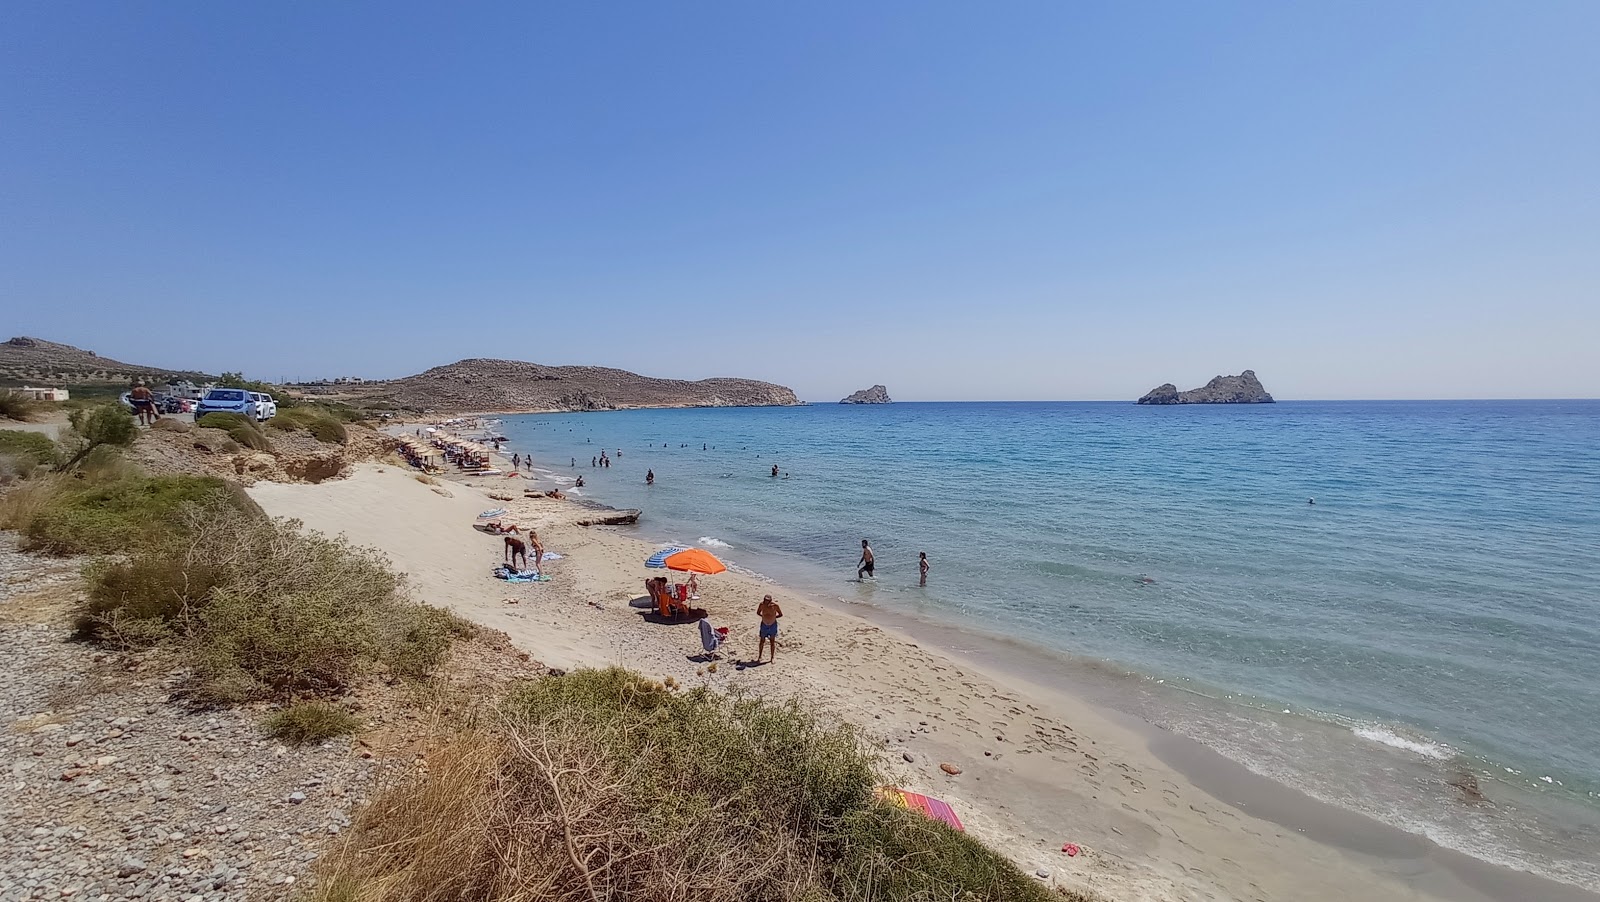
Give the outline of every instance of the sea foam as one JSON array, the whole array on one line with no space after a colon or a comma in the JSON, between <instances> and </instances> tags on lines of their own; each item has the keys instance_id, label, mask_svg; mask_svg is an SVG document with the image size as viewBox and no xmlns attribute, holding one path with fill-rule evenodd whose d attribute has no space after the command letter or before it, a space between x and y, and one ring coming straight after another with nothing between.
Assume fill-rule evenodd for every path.
<instances>
[{"instance_id":1,"label":"sea foam","mask_svg":"<svg viewBox=\"0 0 1600 902\"><path fill-rule=\"evenodd\" d=\"M697 542L703 546L718 548L732 548L733 546L729 543L714 537L708 536L703 536L698 538Z\"/></svg>"},{"instance_id":2,"label":"sea foam","mask_svg":"<svg viewBox=\"0 0 1600 902\"><path fill-rule=\"evenodd\" d=\"M1448 746L1430 741L1408 738L1386 728L1370 726L1355 727L1353 732L1361 738L1436 760L1448 760L1456 756L1455 751Z\"/></svg>"}]
</instances>

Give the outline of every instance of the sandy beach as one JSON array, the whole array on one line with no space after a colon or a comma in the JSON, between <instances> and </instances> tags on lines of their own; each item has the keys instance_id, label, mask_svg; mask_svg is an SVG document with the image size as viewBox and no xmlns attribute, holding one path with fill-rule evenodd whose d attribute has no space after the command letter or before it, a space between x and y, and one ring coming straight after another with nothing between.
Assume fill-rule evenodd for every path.
<instances>
[{"instance_id":1,"label":"sandy beach","mask_svg":"<svg viewBox=\"0 0 1600 902\"><path fill-rule=\"evenodd\" d=\"M936 641L824 605L772 583L734 572L701 579L701 601L713 625L730 627L730 640L714 670L703 657L696 625L651 623L632 602L644 595L644 560L658 548L620 528L575 526L588 510L568 501L521 497L531 483L520 476L449 478L430 485L402 466L365 464L348 478L315 485L260 482L248 491L270 515L299 518L308 527L382 549L409 578L417 597L504 632L521 648L554 669L618 664L684 685L743 690L777 698L798 696L862 727L865 736L884 751L884 769L901 785L953 804L969 831L1051 883L1114 900L1405 900L1596 899L1593 895L1446 852L1431 843L1297 795L1156 728L1106 712L1059 689L1020 678L1025 660L1006 666L943 650ZM546 566L550 582L509 584L490 576L502 556L502 540L470 528L480 510L505 506L516 523L537 529L546 549L562 556ZM785 609L776 664L743 666L756 653L756 605L769 592ZM1075 858L1061 852L1064 842L1083 847ZM944 773L942 762L960 768L959 776Z\"/></svg>"}]
</instances>

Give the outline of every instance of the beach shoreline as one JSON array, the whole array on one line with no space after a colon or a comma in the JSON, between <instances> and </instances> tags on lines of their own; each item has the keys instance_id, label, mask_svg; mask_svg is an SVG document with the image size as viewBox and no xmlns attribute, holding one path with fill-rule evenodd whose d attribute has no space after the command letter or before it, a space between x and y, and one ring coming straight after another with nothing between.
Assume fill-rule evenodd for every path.
<instances>
[{"instance_id":1,"label":"beach shoreline","mask_svg":"<svg viewBox=\"0 0 1600 902\"><path fill-rule=\"evenodd\" d=\"M271 514L298 517L310 527L382 547L413 577L419 596L510 634L518 645L553 667L620 665L689 685L735 686L773 696L804 695L858 725L883 751L897 782L953 802L972 832L1032 871L1045 869L1056 884L1114 899L1264 898L1285 899L1598 899L1592 894L1466 857L1255 776L1202 746L1074 696L1069 687L1040 685L879 615L841 610L787 587L732 572L702 581L704 604L716 625L733 625L737 658L753 657L754 627L747 622L761 593L772 592L788 612L777 665L706 671L692 626L647 624L627 602L642 594L643 560L656 546L623 530L572 527L576 505L540 498L491 503L487 493L520 495L525 479L452 477L432 487L393 467L362 467L348 480L316 486L262 485L250 491ZM509 506L519 522L538 527L546 546L566 556L550 568L555 581L521 588L492 581L487 570L500 557L499 540L469 530L472 515L492 506ZM1087 854L1071 859L1059 850L1064 841L1084 846ZM953 778L938 770L939 763L955 763L964 773ZM386 511L377 521L369 515L375 505Z\"/></svg>"}]
</instances>

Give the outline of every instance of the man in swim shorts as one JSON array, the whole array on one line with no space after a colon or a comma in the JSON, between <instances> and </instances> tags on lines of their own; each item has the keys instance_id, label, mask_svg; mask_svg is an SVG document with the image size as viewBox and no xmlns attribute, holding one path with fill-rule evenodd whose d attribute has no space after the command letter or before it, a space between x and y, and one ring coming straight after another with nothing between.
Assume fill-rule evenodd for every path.
<instances>
[{"instance_id":1,"label":"man in swim shorts","mask_svg":"<svg viewBox=\"0 0 1600 902\"><path fill-rule=\"evenodd\" d=\"M129 400L133 407L141 425L150 425L159 418L159 414L155 406L153 394L141 379L129 392Z\"/></svg>"},{"instance_id":2,"label":"man in swim shorts","mask_svg":"<svg viewBox=\"0 0 1600 902\"><path fill-rule=\"evenodd\" d=\"M761 620L759 631L758 652L756 663L761 663L762 650L770 644L769 661L775 663L776 640L778 633L778 619L783 616L781 609L773 600L769 593L758 606L757 613Z\"/></svg>"},{"instance_id":3,"label":"man in swim shorts","mask_svg":"<svg viewBox=\"0 0 1600 902\"><path fill-rule=\"evenodd\" d=\"M508 535L504 539L506 562L515 568L519 555L523 564L520 569L527 569L527 547L525 542L520 538Z\"/></svg>"},{"instance_id":4,"label":"man in swim shorts","mask_svg":"<svg viewBox=\"0 0 1600 902\"><path fill-rule=\"evenodd\" d=\"M868 540L864 538L861 542L862 552L858 567L858 580L868 577L874 577L875 559Z\"/></svg>"}]
</instances>

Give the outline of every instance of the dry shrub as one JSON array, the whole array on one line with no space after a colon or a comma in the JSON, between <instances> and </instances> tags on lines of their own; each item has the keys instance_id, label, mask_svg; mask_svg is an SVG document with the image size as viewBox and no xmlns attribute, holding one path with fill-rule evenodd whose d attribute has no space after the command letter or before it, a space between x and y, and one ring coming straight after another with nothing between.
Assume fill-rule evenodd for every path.
<instances>
[{"instance_id":1,"label":"dry shrub","mask_svg":"<svg viewBox=\"0 0 1600 902\"><path fill-rule=\"evenodd\" d=\"M360 726L359 719L343 707L331 703L314 701L297 703L270 715L262 723L263 729L268 735L296 745L304 745L355 732Z\"/></svg>"},{"instance_id":2,"label":"dry shrub","mask_svg":"<svg viewBox=\"0 0 1600 902\"><path fill-rule=\"evenodd\" d=\"M59 446L49 436L42 433L18 430L0 429L0 455L14 456L29 459L36 465L54 466L62 460Z\"/></svg>"},{"instance_id":3,"label":"dry shrub","mask_svg":"<svg viewBox=\"0 0 1600 902\"><path fill-rule=\"evenodd\" d=\"M0 494L0 529L20 531L33 521L38 514L53 502L58 495L73 485L67 477L52 474L31 479Z\"/></svg>"},{"instance_id":4,"label":"dry shrub","mask_svg":"<svg viewBox=\"0 0 1600 902\"><path fill-rule=\"evenodd\" d=\"M363 814L355 834L321 867L318 901L425 902L472 899L487 902L592 902L629 899L675 902L851 902L952 899L974 902L1055 898L1004 859L944 826L872 800L873 762L849 727L824 723L796 703L777 705L698 689L682 694L620 669L543 679L510 698L491 729L462 733L428 754L425 776L379 797Z\"/></svg>"},{"instance_id":5,"label":"dry shrub","mask_svg":"<svg viewBox=\"0 0 1600 902\"><path fill-rule=\"evenodd\" d=\"M30 395L7 389L0 389L0 418L21 421L28 421L42 414L48 408L45 402L37 401Z\"/></svg>"}]
</instances>

